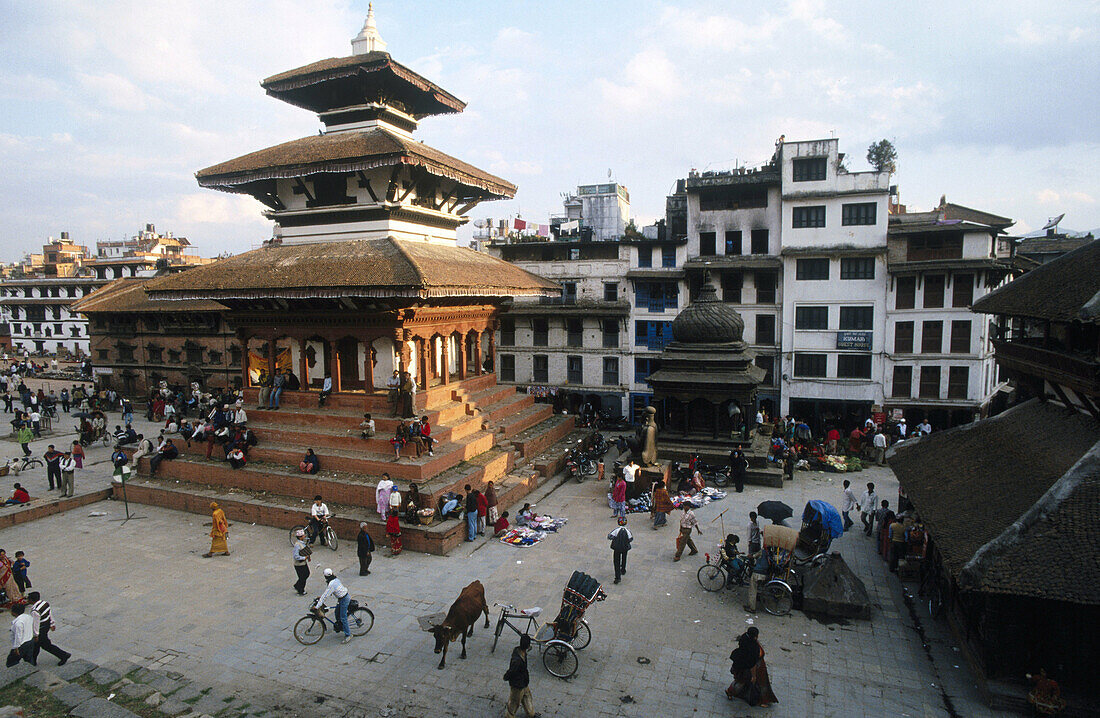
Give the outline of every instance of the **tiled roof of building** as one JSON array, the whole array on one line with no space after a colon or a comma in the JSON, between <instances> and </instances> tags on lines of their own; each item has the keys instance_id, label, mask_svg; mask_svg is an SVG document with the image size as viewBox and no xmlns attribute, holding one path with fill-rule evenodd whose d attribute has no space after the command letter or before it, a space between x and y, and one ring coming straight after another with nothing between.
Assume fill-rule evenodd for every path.
<instances>
[{"instance_id":1,"label":"tiled roof of building","mask_svg":"<svg viewBox=\"0 0 1100 718\"><path fill-rule=\"evenodd\" d=\"M358 240L286 245L270 245L181 273L152 280L147 289L155 299L179 299L341 297L402 297L419 298L477 296L500 297L528 295L555 296L561 294L559 285L484 253L450 244L387 239Z\"/></svg>"},{"instance_id":2,"label":"tiled roof of building","mask_svg":"<svg viewBox=\"0 0 1100 718\"><path fill-rule=\"evenodd\" d=\"M1079 321L1100 322L1100 239L1094 241L1052 260L1028 272L976 301L972 308L974 312L1035 318L1063 322Z\"/></svg>"},{"instance_id":3,"label":"tiled roof of building","mask_svg":"<svg viewBox=\"0 0 1100 718\"><path fill-rule=\"evenodd\" d=\"M219 312L227 308L216 301L202 299L177 302L151 301L146 294L145 285L153 278L126 278L116 280L100 288L72 304L71 311L87 314L129 312Z\"/></svg>"},{"instance_id":4,"label":"tiled roof of building","mask_svg":"<svg viewBox=\"0 0 1100 718\"><path fill-rule=\"evenodd\" d=\"M979 210L952 203L945 203L943 207L947 219L955 219L973 222L1001 228L1005 228L1014 224L1014 220Z\"/></svg>"},{"instance_id":5,"label":"tiled roof of building","mask_svg":"<svg viewBox=\"0 0 1100 718\"><path fill-rule=\"evenodd\" d=\"M253 152L201 170L195 174L201 186L231 191L241 191L240 185L264 179L301 177L322 172L352 172L402 164L422 167L432 174L485 190L496 197L512 198L517 190L515 185L424 144L401 136L381 126L368 129L309 136Z\"/></svg>"},{"instance_id":6,"label":"tiled roof of building","mask_svg":"<svg viewBox=\"0 0 1100 718\"><path fill-rule=\"evenodd\" d=\"M946 568L965 588L1085 604L1100 604L1100 546L1095 539L1096 526L1100 526L1100 423L1086 414L1034 399L989 419L933 434L894 448L889 461L940 551Z\"/></svg>"},{"instance_id":7,"label":"tiled roof of building","mask_svg":"<svg viewBox=\"0 0 1100 718\"><path fill-rule=\"evenodd\" d=\"M1017 254L1026 254L1064 253L1077 249L1093 240L1091 237L1063 237L1054 238L1040 237L1025 238L1017 242L1016 248Z\"/></svg>"},{"instance_id":8,"label":"tiled roof of building","mask_svg":"<svg viewBox=\"0 0 1100 718\"><path fill-rule=\"evenodd\" d=\"M365 88L397 90L412 114L419 117L433 114L461 112L465 107L464 102L407 67L395 61L385 52L372 52L343 57L326 59L268 77L260 85L271 95L308 109L318 110L327 109L304 97L290 96L293 91L333 81L361 79Z\"/></svg>"}]
</instances>

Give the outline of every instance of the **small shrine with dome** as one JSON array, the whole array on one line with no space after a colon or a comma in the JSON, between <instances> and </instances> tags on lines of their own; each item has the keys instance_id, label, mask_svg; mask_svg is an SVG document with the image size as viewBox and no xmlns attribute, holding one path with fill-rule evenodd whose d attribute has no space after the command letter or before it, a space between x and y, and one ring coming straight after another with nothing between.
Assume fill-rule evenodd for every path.
<instances>
[{"instance_id":1,"label":"small shrine with dome","mask_svg":"<svg viewBox=\"0 0 1100 718\"><path fill-rule=\"evenodd\" d=\"M744 320L732 306L719 300L713 286L705 281L698 296L672 323L673 341L665 347L660 357L660 368L646 378L654 393L655 404L664 409L659 418L663 436L730 441L734 431L741 431L741 441L746 440L755 417L756 393L766 372L754 364L754 355L743 338Z\"/></svg>"}]
</instances>

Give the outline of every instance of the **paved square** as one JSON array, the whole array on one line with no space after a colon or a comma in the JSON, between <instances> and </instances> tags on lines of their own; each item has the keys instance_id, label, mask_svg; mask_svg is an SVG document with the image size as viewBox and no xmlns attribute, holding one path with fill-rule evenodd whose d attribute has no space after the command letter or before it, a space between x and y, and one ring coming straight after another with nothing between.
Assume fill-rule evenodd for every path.
<instances>
[{"instance_id":1,"label":"paved square","mask_svg":"<svg viewBox=\"0 0 1100 718\"><path fill-rule=\"evenodd\" d=\"M726 716L764 713L724 698L732 640L751 622L759 628L779 704L767 712L787 716L948 716L945 694L959 717L994 715L980 703L969 672L942 626L924 616L930 651L923 649L898 583L859 532L833 543L868 587L876 606L872 620L824 625L796 612L787 617L749 616L741 609L744 588L708 595L695 580L702 555L673 563L675 527L651 531L647 515L630 516L635 539L623 584L612 585L607 532L613 526L602 485L590 482L547 485L535 494L539 511L570 519L563 531L530 548L516 548L490 540L464 545L447 557L405 553L395 559L378 552L369 577L359 577L351 541L335 553L318 547L307 591L314 597L321 589L320 569L330 565L376 614L375 629L346 646L331 637L310 648L295 642L290 627L306 610L308 599L294 594L287 532L235 522L230 529L231 557L200 558L208 547L209 518L143 506L135 507L140 518L121 524L122 504L105 502L0 531L0 548L27 551L34 585L51 601L59 621L56 643L103 666L128 661L186 679L193 686L230 684L240 701L283 715L498 716L509 693L502 678L514 640L506 635L491 655L491 631L476 625L465 662L452 650L445 670L437 670L430 636L420 631L416 618L445 609L464 585L475 578L484 582L488 601L540 607L552 619L571 571L581 569L606 582L607 599L588 610L593 637L572 680L551 677L533 651L529 660L536 706L545 716ZM842 475L802 472L784 489L752 488L697 511L705 534L696 543L708 551L722 539L722 520L711 522L725 509L724 530L744 535L748 511L762 500L779 498L799 511L809 497L838 502ZM851 476L856 487L874 479L882 497L896 497L896 481L887 469L875 468ZM77 478L91 484L107 481L108 464L99 463ZM102 463L107 451L99 448L90 458Z\"/></svg>"}]
</instances>

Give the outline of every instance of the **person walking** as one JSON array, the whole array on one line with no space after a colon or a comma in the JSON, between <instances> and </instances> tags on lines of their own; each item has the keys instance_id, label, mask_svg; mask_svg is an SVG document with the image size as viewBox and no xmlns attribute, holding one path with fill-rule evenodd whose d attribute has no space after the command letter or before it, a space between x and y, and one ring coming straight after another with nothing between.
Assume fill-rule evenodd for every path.
<instances>
[{"instance_id":1,"label":"person walking","mask_svg":"<svg viewBox=\"0 0 1100 718\"><path fill-rule=\"evenodd\" d=\"M885 434L879 429L874 435L873 439L874 457L876 464L882 466L885 461L885 455L887 447L887 439Z\"/></svg>"},{"instance_id":2,"label":"person walking","mask_svg":"<svg viewBox=\"0 0 1100 718\"><path fill-rule=\"evenodd\" d=\"M614 511L613 518L625 519L626 513L626 496L627 486L624 478L621 475L616 478L616 481L611 493L611 497Z\"/></svg>"},{"instance_id":3,"label":"person walking","mask_svg":"<svg viewBox=\"0 0 1100 718\"><path fill-rule=\"evenodd\" d=\"M76 464L76 468L79 469L83 468L83 462L86 456L83 446L81 445L79 441L73 441L70 449L70 453Z\"/></svg>"},{"instance_id":4,"label":"person walking","mask_svg":"<svg viewBox=\"0 0 1100 718\"><path fill-rule=\"evenodd\" d=\"M36 666L36 661L34 653L35 641L32 617L26 611L26 605L21 602L13 604L10 610L14 618L11 625L12 646L6 661L6 666L10 668L16 665L22 660Z\"/></svg>"},{"instance_id":5,"label":"person walking","mask_svg":"<svg viewBox=\"0 0 1100 718\"><path fill-rule=\"evenodd\" d=\"M846 479L843 481L842 502L843 529L846 531L855 524L850 517L850 512L856 508L857 504L855 496L853 491L850 487L851 481Z\"/></svg>"},{"instance_id":6,"label":"person walking","mask_svg":"<svg viewBox=\"0 0 1100 718\"><path fill-rule=\"evenodd\" d=\"M71 654L52 643L49 637L49 632L56 628L56 623L53 619L50 604L46 601L41 599L39 592L33 591L27 595L27 599L33 626L35 641L33 655L35 665L42 649L58 658L58 666L63 666L70 658Z\"/></svg>"},{"instance_id":7,"label":"person walking","mask_svg":"<svg viewBox=\"0 0 1100 718\"><path fill-rule=\"evenodd\" d=\"M17 432L17 440L25 456L31 456L32 454L29 444L34 438L33 433L29 426L24 422L19 428Z\"/></svg>"},{"instance_id":8,"label":"person walking","mask_svg":"<svg viewBox=\"0 0 1100 718\"><path fill-rule=\"evenodd\" d=\"M730 471L730 477L735 487L736 492L741 493L744 489L744 485L747 474L748 462L741 449L736 449L730 453L729 461Z\"/></svg>"},{"instance_id":9,"label":"person walking","mask_svg":"<svg viewBox=\"0 0 1100 718\"><path fill-rule=\"evenodd\" d=\"M861 496L858 502L865 536L870 537L872 536L875 514L878 507L878 499L875 489L875 484L870 482L867 485L867 489Z\"/></svg>"},{"instance_id":10,"label":"person walking","mask_svg":"<svg viewBox=\"0 0 1100 718\"><path fill-rule=\"evenodd\" d=\"M25 557L25 553L21 550L15 552L15 560L12 565L12 570L13 576L21 592L26 592L26 588L33 587L27 573L30 563Z\"/></svg>"},{"instance_id":11,"label":"person walking","mask_svg":"<svg viewBox=\"0 0 1100 718\"><path fill-rule=\"evenodd\" d=\"M701 530L689 503L685 500L680 507L683 512L680 522L680 533L676 540L677 550L673 561L679 561L683 552L685 546L691 549L689 555L696 555L698 551L692 539L691 532L693 527L701 536Z\"/></svg>"},{"instance_id":12,"label":"person walking","mask_svg":"<svg viewBox=\"0 0 1100 718\"><path fill-rule=\"evenodd\" d=\"M74 476L76 468L76 462L71 453L66 453L60 461L61 480L59 487L62 496L67 497L73 497L75 492L74 483Z\"/></svg>"},{"instance_id":13,"label":"person walking","mask_svg":"<svg viewBox=\"0 0 1100 718\"><path fill-rule=\"evenodd\" d=\"M487 518L487 523L495 526L499 518L498 505L498 499L493 481L488 481L485 493L488 513Z\"/></svg>"},{"instance_id":14,"label":"person walking","mask_svg":"<svg viewBox=\"0 0 1100 718\"><path fill-rule=\"evenodd\" d=\"M508 668L503 679L509 683L510 693L505 710L505 718L514 718L521 705L529 718L537 715L533 709L533 699L529 686L529 676L527 664L527 653L531 643L531 637L525 634L520 637L519 645L513 650Z\"/></svg>"},{"instance_id":15,"label":"person walking","mask_svg":"<svg viewBox=\"0 0 1100 718\"><path fill-rule=\"evenodd\" d=\"M626 517L619 517L618 526L608 534L613 555L614 573L614 584L620 583L621 576L626 574L626 566L627 554L631 547L633 536L627 528L627 521Z\"/></svg>"},{"instance_id":16,"label":"person walking","mask_svg":"<svg viewBox=\"0 0 1100 718\"><path fill-rule=\"evenodd\" d=\"M401 531L399 521L399 514L397 509L391 509L389 515L386 520L386 532L390 539L390 547L391 551L390 556L394 557L400 554L402 550Z\"/></svg>"},{"instance_id":17,"label":"person walking","mask_svg":"<svg viewBox=\"0 0 1100 718\"><path fill-rule=\"evenodd\" d=\"M730 654L731 669L734 679L724 692L730 701L736 697L744 700L751 706L765 707L778 702L772 690L764 658L765 653L759 643L759 629L754 626L747 629L745 633L737 638L737 647Z\"/></svg>"},{"instance_id":18,"label":"person walking","mask_svg":"<svg viewBox=\"0 0 1100 718\"><path fill-rule=\"evenodd\" d=\"M312 549L306 544L306 533L305 529L298 529L295 534L295 541L293 545L293 564L297 577L293 587L300 596L305 594L305 585L310 573L308 564L311 559Z\"/></svg>"},{"instance_id":19,"label":"person walking","mask_svg":"<svg viewBox=\"0 0 1100 718\"><path fill-rule=\"evenodd\" d=\"M223 510L218 505L216 502L211 502L210 507L212 511L212 528L210 532L211 542L211 546L209 551L202 556L205 557L211 557L215 554L219 554L230 555L227 544L228 534L228 523Z\"/></svg>"},{"instance_id":20,"label":"person walking","mask_svg":"<svg viewBox=\"0 0 1100 718\"><path fill-rule=\"evenodd\" d=\"M466 493L465 502L467 533L465 540L468 542L474 541L477 533L477 524L478 512L477 497L469 483L464 488Z\"/></svg>"},{"instance_id":21,"label":"person walking","mask_svg":"<svg viewBox=\"0 0 1100 718\"><path fill-rule=\"evenodd\" d=\"M367 523L361 521L360 526L360 530L357 536L357 553L360 565L359 576L365 576L370 574L369 566L372 560L372 554L375 549L375 545L367 530Z\"/></svg>"},{"instance_id":22,"label":"person walking","mask_svg":"<svg viewBox=\"0 0 1100 718\"><path fill-rule=\"evenodd\" d=\"M904 557L907 549L907 541L906 528L903 517L895 516L893 522L888 526L890 545L889 571L897 573L900 559Z\"/></svg>"},{"instance_id":23,"label":"person walking","mask_svg":"<svg viewBox=\"0 0 1100 718\"><path fill-rule=\"evenodd\" d=\"M663 480L657 480L654 484L652 490L652 499L651 510L653 518L653 528L654 530L667 525L667 515L672 512L675 508L668 493Z\"/></svg>"}]
</instances>

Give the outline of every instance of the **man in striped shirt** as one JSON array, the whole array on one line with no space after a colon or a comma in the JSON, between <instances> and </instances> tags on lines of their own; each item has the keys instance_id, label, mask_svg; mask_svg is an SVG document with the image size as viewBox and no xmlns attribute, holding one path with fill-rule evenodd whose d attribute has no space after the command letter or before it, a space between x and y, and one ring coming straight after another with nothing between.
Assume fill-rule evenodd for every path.
<instances>
[{"instance_id":1,"label":"man in striped shirt","mask_svg":"<svg viewBox=\"0 0 1100 718\"><path fill-rule=\"evenodd\" d=\"M38 591L32 591L27 596L28 603L33 623L35 637L34 652L35 665L40 651L44 650L58 658L58 665L64 665L72 655L51 642L48 634L56 625L52 618L50 604L42 599Z\"/></svg>"}]
</instances>

